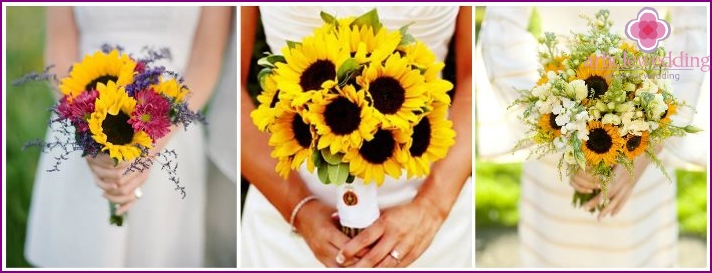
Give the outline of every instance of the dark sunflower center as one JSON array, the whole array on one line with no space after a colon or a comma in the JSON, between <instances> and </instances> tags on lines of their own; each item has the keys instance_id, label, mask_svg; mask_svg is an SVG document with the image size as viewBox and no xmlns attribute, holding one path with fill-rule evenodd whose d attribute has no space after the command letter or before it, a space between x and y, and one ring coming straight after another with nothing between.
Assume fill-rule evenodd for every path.
<instances>
[{"instance_id":1,"label":"dark sunflower center","mask_svg":"<svg viewBox=\"0 0 712 273\"><path fill-rule=\"evenodd\" d=\"M389 158L393 155L393 153L395 146L395 141L390 131L383 130L379 130L371 141L364 142L359 151L360 155L367 161L372 164L382 164Z\"/></svg>"},{"instance_id":2,"label":"dark sunflower center","mask_svg":"<svg viewBox=\"0 0 712 273\"><path fill-rule=\"evenodd\" d=\"M634 136L636 135L633 136L628 138L628 139L626 143L626 149L629 151L633 151L637 149L640 146L642 138L641 136Z\"/></svg>"},{"instance_id":3,"label":"dark sunflower center","mask_svg":"<svg viewBox=\"0 0 712 273\"><path fill-rule=\"evenodd\" d=\"M561 126L558 126L555 120L556 117L557 116L552 113L550 113L549 116L549 124L551 127L552 128L556 130L560 130L561 128Z\"/></svg>"},{"instance_id":4,"label":"dark sunflower center","mask_svg":"<svg viewBox=\"0 0 712 273\"><path fill-rule=\"evenodd\" d=\"M373 98L374 102L374 107L382 113L385 114L395 114L401 107L405 101L405 90L396 79L389 77L380 77L370 83L369 92Z\"/></svg>"},{"instance_id":5,"label":"dark sunflower center","mask_svg":"<svg viewBox=\"0 0 712 273\"><path fill-rule=\"evenodd\" d=\"M666 109L660 118L663 119L665 119L667 117L669 108L667 109Z\"/></svg>"},{"instance_id":6,"label":"dark sunflower center","mask_svg":"<svg viewBox=\"0 0 712 273\"><path fill-rule=\"evenodd\" d=\"M584 82L590 92L591 88L592 89L594 90L592 98L590 93L589 98L597 99L598 98L604 94L608 89L608 85L606 81L603 77L596 75L588 77Z\"/></svg>"},{"instance_id":7,"label":"dark sunflower center","mask_svg":"<svg viewBox=\"0 0 712 273\"><path fill-rule=\"evenodd\" d=\"M325 107L324 116L326 125L328 125L333 133L337 135L347 135L358 129L361 120L360 116L361 110L358 106L344 97L338 97Z\"/></svg>"},{"instance_id":8,"label":"dark sunflower center","mask_svg":"<svg viewBox=\"0 0 712 273\"><path fill-rule=\"evenodd\" d=\"M123 145L131 143L134 135L134 131L132 127L128 122L130 118L128 115L120 111L117 115L108 114L102 123L102 127L103 131L107 136L107 141L115 145Z\"/></svg>"},{"instance_id":9,"label":"dark sunflower center","mask_svg":"<svg viewBox=\"0 0 712 273\"><path fill-rule=\"evenodd\" d=\"M277 90L272 99L270 103L269 109L270 108L274 108L279 101L279 100L278 96L280 92L281 91Z\"/></svg>"},{"instance_id":10,"label":"dark sunflower center","mask_svg":"<svg viewBox=\"0 0 712 273\"><path fill-rule=\"evenodd\" d=\"M409 150L412 156L418 157L424 154L429 146L431 138L431 126L430 122L428 118L423 118L418 125L413 128L413 132L412 139L413 140L412 145Z\"/></svg>"},{"instance_id":11,"label":"dark sunflower center","mask_svg":"<svg viewBox=\"0 0 712 273\"><path fill-rule=\"evenodd\" d=\"M89 91L90 90L97 90L97 87L96 87L98 83L101 83L105 85L110 81L117 82L118 78L118 77L111 75L103 75L93 80L85 86L85 90Z\"/></svg>"},{"instance_id":12,"label":"dark sunflower center","mask_svg":"<svg viewBox=\"0 0 712 273\"><path fill-rule=\"evenodd\" d=\"M589 132L589 139L585 144L588 149L598 154L603 154L608 152L613 145L612 141L612 137L607 133L605 129L601 128L595 128Z\"/></svg>"},{"instance_id":13,"label":"dark sunflower center","mask_svg":"<svg viewBox=\"0 0 712 273\"><path fill-rule=\"evenodd\" d=\"M292 129L296 139L299 145L304 148L310 148L312 140L312 135L309 126L305 123L304 123L299 115L295 115L292 124Z\"/></svg>"},{"instance_id":14,"label":"dark sunflower center","mask_svg":"<svg viewBox=\"0 0 712 273\"><path fill-rule=\"evenodd\" d=\"M318 60L311 64L308 68L304 70L300 78L300 85L304 92L312 90L317 90L321 89L321 85L328 80L333 80L336 76L336 67L331 61L327 60Z\"/></svg>"}]
</instances>

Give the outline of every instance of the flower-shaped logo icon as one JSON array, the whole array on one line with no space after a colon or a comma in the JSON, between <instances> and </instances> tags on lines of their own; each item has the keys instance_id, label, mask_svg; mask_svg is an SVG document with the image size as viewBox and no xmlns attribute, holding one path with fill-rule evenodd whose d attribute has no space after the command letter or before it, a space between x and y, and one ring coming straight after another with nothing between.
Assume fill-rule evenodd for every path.
<instances>
[{"instance_id":1,"label":"flower-shaped logo icon","mask_svg":"<svg viewBox=\"0 0 712 273\"><path fill-rule=\"evenodd\" d=\"M659 42L667 38L670 34L670 26L668 22L659 18L657 11L653 8L645 7L638 14L637 18L628 22L626 26L626 35L632 40L636 41L640 49L644 52L651 53L659 46Z\"/></svg>"}]
</instances>

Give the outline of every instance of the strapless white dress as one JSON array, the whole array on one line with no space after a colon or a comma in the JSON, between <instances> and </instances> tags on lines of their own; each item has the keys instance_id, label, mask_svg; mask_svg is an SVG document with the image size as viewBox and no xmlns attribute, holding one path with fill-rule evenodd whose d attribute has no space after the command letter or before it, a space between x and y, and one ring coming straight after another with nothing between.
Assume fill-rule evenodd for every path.
<instances>
[{"instance_id":1,"label":"strapless white dress","mask_svg":"<svg viewBox=\"0 0 712 273\"><path fill-rule=\"evenodd\" d=\"M571 199L574 191L567 181L560 181L557 166L559 156L548 156L539 160L530 160L524 163L519 211L519 235L521 246L522 267L672 267L677 259L676 245L678 234L675 184L669 182L653 164L645 170L623 209L614 217L608 217L599 222L593 214L571 207ZM527 30L532 11L532 7L488 7L479 40L481 44L481 57L476 81L478 85L477 115L479 127L478 153L486 158L508 154L518 139L524 136L524 129L516 117L519 113L505 110L517 96L516 89L533 87L537 79L536 40ZM704 39L695 37L706 34L706 29L689 30L695 23L691 14L706 16L706 9L697 7L689 7L672 16L673 34L667 42L668 50L685 51L698 56L710 56ZM577 7L537 7L541 20L541 30L566 35L573 31L586 31L585 21L577 16L583 11L592 18L597 9ZM691 149L690 141L696 141L697 147L703 143L698 137L704 137L705 133L678 139L672 139L666 142L665 148L660 155L674 179L673 155L706 166L707 149ZM704 73L697 71L697 75L691 75L674 83L676 96L695 105L699 96L709 90L709 80L704 87ZM615 29L619 29L636 16L641 7L610 7ZM708 117L680 114L677 121L684 125L692 121L704 128L708 128ZM709 112L709 100L705 99L706 104L697 104L698 110ZM663 19L665 13L658 9Z\"/></svg>"},{"instance_id":2,"label":"strapless white dress","mask_svg":"<svg viewBox=\"0 0 712 273\"><path fill-rule=\"evenodd\" d=\"M52 154L42 154L38 165L28 223L25 256L32 265L42 267L203 267L205 182L205 160L202 127L193 123L187 131L181 130L173 135L166 148L175 150L178 155L178 176L187 193L183 200L166 173L154 167L142 188L144 195L129 212L123 227L109 225L109 202L102 197L102 190L95 185L94 178L84 158L77 151L61 165L59 172L46 172L55 161ZM123 46L127 53L139 54L144 46L159 47L168 47L174 59L159 63L177 72L184 73L190 53L194 34L200 14L200 7L76 7L74 13L79 35L79 52L81 57L99 50L104 43ZM61 136L54 132L47 132L47 139Z\"/></svg>"},{"instance_id":3,"label":"strapless white dress","mask_svg":"<svg viewBox=\"0 0 712 273\"><path fill-rule=\"evenodd\" d=\"M250 187L243 210L241 233L241 266L246 267L321 267L322 265L314 256L309 247L301 237L290 235L291 228L266 198L254 187ZM472 184L469 180L463 188L449 216L424 254L410 266L414 267L472 267ZM411 23L409 31L416 38L426 43L440 60L444 60L453 31L459 7L401 7L378 7L379 16L384 26L394 30ZM356 16L373 9L373 7L270 7L260 7L261 16L267 42L273 52L279 52L286 44L285 40L297 41L312 33L314 29L323 23L318 13L323 10L337 17ZM423 181L422 179L397 179L387 178L385 182L378 190L378 204L381 209L409 202L414 198ZM316 175L302 169L299 173L309 189L323 203L336 207L336 187L323 185Z\"/></svg>"}]
</instances>

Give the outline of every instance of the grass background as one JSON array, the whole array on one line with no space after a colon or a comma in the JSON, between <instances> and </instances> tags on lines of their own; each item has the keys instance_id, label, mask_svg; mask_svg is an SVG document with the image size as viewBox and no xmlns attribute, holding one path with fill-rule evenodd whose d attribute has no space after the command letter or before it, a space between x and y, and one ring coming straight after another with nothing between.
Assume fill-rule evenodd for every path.
<instances>
[{"instance_id":1,"label":"grass background","mask_svg":"<svg viewBox=\"0 0 712 273\"><path fill-rule=\"evenodd\" d=\"M29 266L24 257L24 244L28 210L39 153L37 149L22 150L23 144L30 140L44 137L49 114L47 110L54 102L48 84L35 82L17 86L9 84L14 80L29 72L42 70L44 66L43 56L44 42L44 9L40 7L7 7L6 20L6 80L4 90L5 94L6 142L6 186L5 190L6 240L6 267L25 267ZM502 164L477 160L476 173L476 227L500 227L515 226L518 218L517 205L519 194L519 178L521 174L521 164ZM707 222L707 195L706 172L677 171L678 208L681 233L706 238ZM476 8L477 29L485 9Z\"/></svg>"}]
</instances>

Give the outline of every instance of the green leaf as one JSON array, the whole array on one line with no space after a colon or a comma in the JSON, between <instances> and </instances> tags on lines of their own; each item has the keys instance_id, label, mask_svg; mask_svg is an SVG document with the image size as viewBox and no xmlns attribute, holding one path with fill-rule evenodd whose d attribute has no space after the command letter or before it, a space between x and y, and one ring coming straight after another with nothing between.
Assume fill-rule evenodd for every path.
<instances>
[{"instance_id":1,"label":"green leaf","mask_svg":"<svg viewBox=\"0 0 712 273\"><path fill-rule=\"evenodd\" d=\"M336 184L339 185L345 183L349 175L349 167L348 163L341 163L337 165L328 165L327 170L328 168L328 177L331 182Z\"/></svg>"},{"instance_id":2,"label":"green leaf","mask_svg":"<svg viewBox=\"0 0 712 273\"><path fill-rule=\"evenodd\" d=\"M336 24L336 18L332 15L323 11L321 11L320 15L322 19L325 23L334 24Z\"/></svg>"},{"instance_id":3,"label":"green leaf","mask_svg":"<svg viewBox=\"0 0 712 273\"><path fill-rule=\"evenodd\" d=\"M399 44L399 46L403 46L411 44L416 42L416 40L408 31L409 26L413 24L414 23L410 23L410 24L404 26L399 29L399 31L401 35L401 40Z\"/></svg>"},{"instance_id":4,"label":"green leaf","mask_svg":"<svg viewBox=\"0 0 712 273\"><path fill-rule=\"evenodd\" d=\"M319 150L315 149L314 149L312 153L312 161L317 168L321 168L325 163L323 159Z\"/></svg>"},{"instance_id":5,"label":"green leaf","mask_svg":"<svg viewBox=\"0 0 712 273\"><path fill-rule=\"evenodd\" d=\"M350 173L347 179L346 178L346 183L348 183L349 184L354 182L355 178L355 176L351 175Z\"/></svg>"},{"instance_id":6,"label":"green leaf","mask_svg":"<svg viewBox=\"0 0 712 273\"><path fill-rule=\"evenodd\" d=\"M327 166L323 166L317 169L317 174L319 179L323 184L327 184L327 185L331 183L330 179L329 181L328 168Z\"/></svg>"},{"instance_id":7,"label":"green leaf","mask_svg":"<svg viewBox=\"0 0 712 273\"><path fill-rule=\"evenodd\" d=\"M375 8L370 11L360 16L353 21L350 26L372 26L374 33L378 32L382 26L381 22L380 22L377 10Z\"/></svg>"},{"instance_id":8,"label":"green leaf","mask_svg":"<svg viewBox=\"0 0 712 273\"><path fill-rule=\"evenodd\" d=\"M330 165L337 165L342 163L342 159L343 155L339 153L335 154L331 154L331 153L328 148L321 150L321 154L324 160Z\"/></svg>"},{"instance_id":9,"label":"green leaf","mask_svg":"<svg viewBox=\"0 0 712 273\"><path fill-rule=\"evenodd\" d=\"M270 68L263 68L258 74L257 78L261 88L264 90L265 89L264 84L264 82L267 76L269 76L274 71Z\"/></svg>"},{"instance_id":10,"label":"green leaf","mask_svg":"<svg viewBox=\"0 0 712 273\"><path fill-rule=\"evenodd\" d=\"M684 131L687 133L698 133L702 131L703 130L699 128L691 125L688 125L684 127Z\"/></svg>"},{"instance_id":11,"label":"green leaf","mask_svg":"<svg viewBox=\"0 0 712 273\"><path fill-rule=\"evenodd\" d=\"M292 49L299 45L301 45L301 43L300 42L296 42L287 40L286 42L288 47L288 48Z\"/></svg>"},{"instance_id":12,"label":"green leaf","mask_svg":"<svg viewBox=\"0 0 712 273\"><path fill-rule=\"evenodd\" d=\"M344 81L348 80L349 77L352 72L359 68L359 64L354 58L350 58L344 61L344 62L339 68L337 72L337 78L340 80Z\"/></svg>"}]
</instances>

